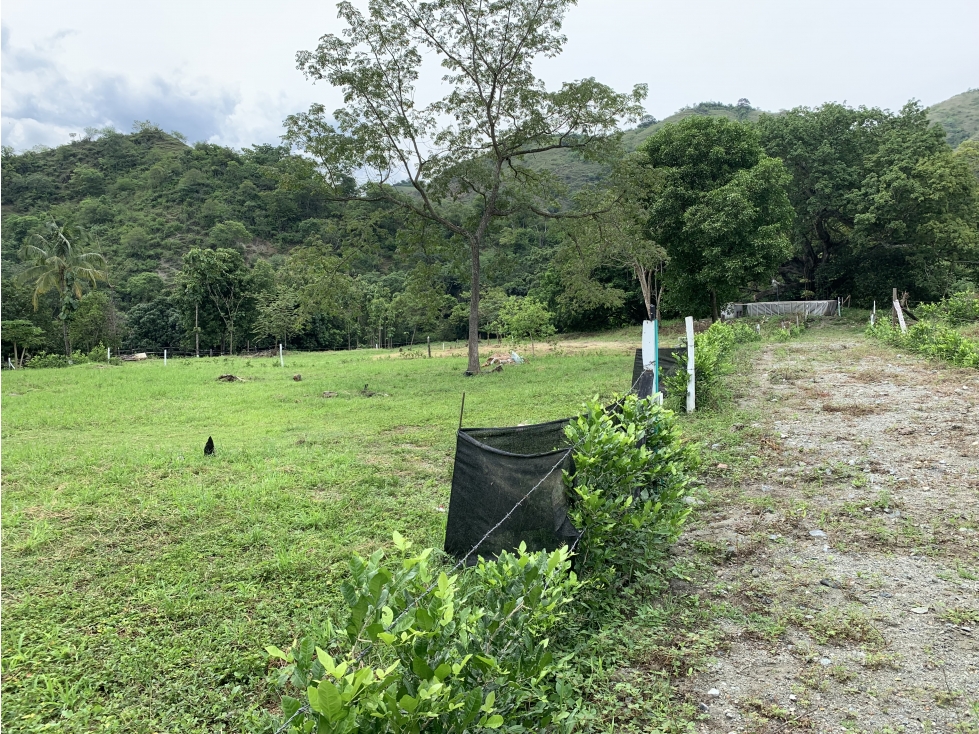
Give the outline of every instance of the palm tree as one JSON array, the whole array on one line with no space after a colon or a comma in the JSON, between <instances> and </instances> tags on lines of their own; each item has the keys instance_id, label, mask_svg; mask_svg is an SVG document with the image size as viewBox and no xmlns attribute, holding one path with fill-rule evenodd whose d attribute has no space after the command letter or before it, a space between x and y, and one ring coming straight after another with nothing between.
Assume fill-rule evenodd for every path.
<instances>
[{"instance_id":1,"label":"palm tree","mask_svg":"<svg viewBox=\"0 0 979 734\"><path fill-rule=\"evenodd\" d=\"M69 338L68 324L78 306L78 301L82 296L84 283L88 283L94 288L97 282L106 280L105 259L101 254L94 252L81 253L73 242L85 242L89 239L86 232L63 225L59 226L53 218L46 225L47 231L46 236L35 232L26 242L20 252L21 259L31 264L18 277L23 283L34 284L33 305L36 312L38 305L38 297L54 289L60 294L60 311L58 317L62 323L66 356L71 360L71 346Z\"/></svg>"}]
</instances>

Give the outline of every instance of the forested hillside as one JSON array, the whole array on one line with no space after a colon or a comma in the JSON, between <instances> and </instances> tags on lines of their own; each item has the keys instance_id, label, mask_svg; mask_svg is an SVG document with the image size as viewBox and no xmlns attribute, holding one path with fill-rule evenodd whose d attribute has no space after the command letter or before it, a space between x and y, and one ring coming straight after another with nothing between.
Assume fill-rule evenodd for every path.
<instances>
[{"instance_id":1,"label":"forested hillside","mask_svg":"<svg viewBox=\"0 0 979 734\"><path fill-rule=\"evenodd\" d=\"M21 321L21 349L61 352L63 336L83 352L102 344L116 348L229 350L285 343L296 347L326 349L461 338L467 334L468 254L448 229L410 219L392 202L342 202L310 161L284 146L262 145L239 151L204 143L190 145L146 122L129 135L105 129L51 150L2 151L2 303L4 324ZM677 164L651 163L649 142L688 118L734 123L785 169L774 173L792 206L791 226L781 224L790 249L777 271L783 298L852 296L859 303L885 299L892 286L908 291L913 299L929 300L977 281L976 177L979 173L977 135L979 91L972 90L925 111L911 104L899 113L831 105L766 115L741 99L736 106L710 102L686 108L661 122L648 117L622 135L622 159L637 162L652 174L618 191L636 202L597 230L601 238L628 231L643 252L604 245L591 248L569 222L525 213L502 217L493 224L482 253L480 328L487 334L505 330L500 313L525 299L545 308L558 330L596 329L636 322L646 313L639 280L662 293L662 312L710 312L705 294L682 294L679 253L660 247L651 214ZM36 284L17 277L26 267L24 244L51 248L62 234L77 248L105 256L104 278L68 283L81 298L53 287L36 295ZM613 167L583 162L565 149L537 155L530 168L549 171L566 184L565 199L577 192L599 197ZM724 292L739 299L774 296L769 278L755 275ZM452 205L460 222L478 208L472 198L460 197ZM10 327L5 326L4 357L10 353ZM964 143L954 153L945 140Z\"/></svg>"},{"instance_id":2,"label":"forested hillside","mask_svg":"<svg viewBox=\"0 0 979 734\"><path fill-rule=\"evenodd\" d=\"M966 140L979 141L979 89L972 89L928 108L929 117L934 123L941 124L946 132L948 143L954 148Z\"/></svg>"}]
</instances>

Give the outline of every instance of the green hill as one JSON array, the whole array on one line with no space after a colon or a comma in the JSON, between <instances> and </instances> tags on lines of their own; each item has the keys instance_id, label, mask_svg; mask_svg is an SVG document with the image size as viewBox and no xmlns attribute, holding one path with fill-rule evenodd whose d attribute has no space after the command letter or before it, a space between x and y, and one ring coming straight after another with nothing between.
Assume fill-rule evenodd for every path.
<instances>
[{"instance_id":1,"label":"green hill","mask_svg":"<svg viewBox=\"0 0 979 734\"><path fill-rule=\"evenodd\" d=\"M928 112L931 120L942 125L946 132L948 142L954 148L967 139L979 140L979 89L972 89L954 96L929 108Z\"/></svg>"},{"instance_id":2,"label":"green hill","mask_svg":"<svg viewBox=\"0 0 979 734\"><path fill-rule=\"evenodd\" d=\"M694 115L717 117L724 117L734 120L756 121L764 111L751 107L745 99L740 106L711 101L699 103L682 109L662 120L649 117L634 128L624 131L623 136L623 146L629 152L635 151L642 142L664 126ZM598 182L603 177L603 170L601 166L583 161L571 151L556 150L537 156L530 164L535 170L549 170L573 190L580 188L585 185Z\"/></svg>"}]
</instances>

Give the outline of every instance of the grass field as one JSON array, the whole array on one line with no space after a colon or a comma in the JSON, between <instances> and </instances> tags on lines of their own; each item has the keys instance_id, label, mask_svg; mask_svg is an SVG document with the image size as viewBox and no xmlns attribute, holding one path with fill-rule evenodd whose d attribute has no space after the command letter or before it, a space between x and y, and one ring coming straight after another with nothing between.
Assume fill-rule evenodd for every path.
<instances>
[{"instance_id":1,"label":"grass field","mask_svg":"<svg viewBox=\"0 0 979 734\"><path fill-rule=\"evenodd\" d=\"M501 373L464 378L465 358L457 354L427 360L374 351L289 356L284 370L276 360L235 358L159 361L3 373L3 535L3 731L190 732L247 731L279 698L267 685L266 644L285 644L336 609L349 552L366 552L389 539L394 529L421 545L441 545L461 395L466 390L466 425L508 425L549 420L572 414L586 397L629 389L633 357L628 347L599 340L587 351L559 349ZM214 436L216 455L203 457L206 437ZM222 373L235 373L244 383L215 382ZM365 397L359 391L367 384L380 395Z\"/></svg>"}]
</instances>

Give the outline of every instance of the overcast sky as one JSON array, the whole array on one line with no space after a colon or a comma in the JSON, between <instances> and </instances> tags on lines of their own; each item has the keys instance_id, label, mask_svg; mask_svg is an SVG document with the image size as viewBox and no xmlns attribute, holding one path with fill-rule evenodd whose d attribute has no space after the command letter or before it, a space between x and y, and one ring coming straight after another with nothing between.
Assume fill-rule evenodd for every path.
<instances>
[{"instance_id":1,"label":"overcast sky","mask_svg":"<svg viewBox=\"0 0 979 734\"><path fill-rule=\"evenodd\" d=\"M333 110L341 101L335 89L308 83L295 68L295 51L314 48L320 35L341 30L333 2L293 0L3 0L1 73L2 143L21 150L40 144L55 146L86 127L110 125L128 132L134 120L149 120L167 130L179 130L191 141L204 140L236 147L279 141L284 117L320 100ZM913 97L929 105L979 85L979 0L582 0L569 12L564 28L569 40L561 57L538 64L538 71L550 87L589 75L624 92L637 83L649 84L648 112L661 119L684 106L711 99L731 104L746 96L756 108L776 110L831 101L896 109ZM437 74L421 89L439 93Z\"/></svg>"}]
</instances>

